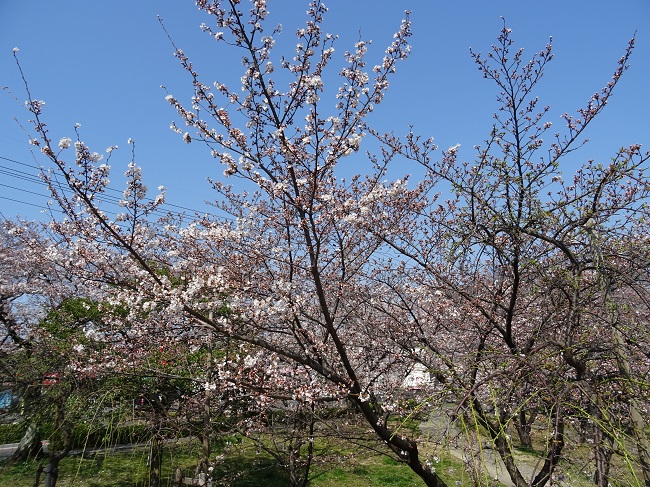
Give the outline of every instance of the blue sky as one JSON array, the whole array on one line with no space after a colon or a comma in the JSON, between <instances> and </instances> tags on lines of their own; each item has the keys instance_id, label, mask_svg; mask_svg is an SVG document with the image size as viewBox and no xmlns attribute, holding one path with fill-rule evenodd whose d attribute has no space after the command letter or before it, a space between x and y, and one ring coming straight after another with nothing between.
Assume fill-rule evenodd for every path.
<instances>
[{"instance_id":1,"label":"blue sky","mask_svg":"<svg viewBox=\"0 0 650 487\"><path fill-rule=\"evenodd\" d=\"M650 79L650 1L626 0L615 4L598 0L488 1L445 2L421 0L330 0L324 30L341 36L335 45L335 71L343 54L359 38L373 41L368 56L370 67L380 60L407 8L413 11L412 57L400 66L384 103L374 112L372 121L379 129L404 133L412 123L418 133L434 137L442 149L460 143L460 159L472 159L472 147L488 136L496 107L496 88L481 77L469 55L469 48L486 53L497 37L504 15L517 43L530 54L543 48L552 35L555 56L538 91L542 103L552 105L551 120L557 124L561 113L575 111L608 81L628 41L636 31L637 41L631 64L603 116L590 127L587 135L592 142L569 161L566 170L590 158L606 162L618 147L638 142L650 150L650 105L647 86ZM160 15L177 45L190 56L207 81L239 78L241 70L238 54L227 50L200 32L199 24L211 21L188 0L112 0L108 2L81 0L35 0L28 2L0 1L0 85L7 86L23 101L24 91L11 52L16 46L34 97L46 101L44 116L53 138L74 137L73 125L80 122L82 139L99 153L112 144L122 147L111 160L117 190L130 155L126 142L129 137L136 141L136 162L143 167L145 181L152 190L161 184L168 188L167 202L200 211L210 210L203 202L214 197L205 176L219 177L223 170L200 144L185 145L168 127L178 117L164 100L163 84L178 98L191 95L191 85L172 54L172 49L156 17ZM12 117L25 121L27 115L6 91L0 94L0 210L5 217L42 218L39 208L46 204L45 188L30 180L37 173L26 135ZM282 23L285 29L277 47L294 44L293 32L303 24L307 0L269 0L272 21ZM394 171L409 173L413 168L398 160ZM359 154L359 170L364 170L363 156ZM37 162L46 162L36 153Z\"/></svg>"}]
</instances>

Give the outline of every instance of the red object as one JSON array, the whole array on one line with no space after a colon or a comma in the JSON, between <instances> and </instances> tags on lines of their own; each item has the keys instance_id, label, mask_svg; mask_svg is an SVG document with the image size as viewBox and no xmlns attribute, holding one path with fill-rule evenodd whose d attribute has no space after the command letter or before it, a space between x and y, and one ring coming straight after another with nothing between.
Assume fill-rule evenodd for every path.
<instances>
[{"instance_id":1,"label":"red object","mask_svg":"<svg viewBox=\"0 0 650 487\"><path fill-rule=\"evenodd\" d=\"M44 374L43 379L43 385L54 385L59 383L60 379L60 373L56 372L52 372L54 373L50 373Z\"/></svg>"}]
</instances>

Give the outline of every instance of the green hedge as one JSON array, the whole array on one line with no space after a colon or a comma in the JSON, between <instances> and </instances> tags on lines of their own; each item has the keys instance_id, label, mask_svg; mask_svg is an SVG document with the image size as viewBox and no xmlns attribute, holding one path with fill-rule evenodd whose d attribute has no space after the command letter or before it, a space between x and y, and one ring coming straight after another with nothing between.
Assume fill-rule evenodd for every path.
<instances>
[{"instance_id":1,"label":"green hedge","mask_svg":"<svg viewBox=\"0 0 650 487\"><path fill-rule=\"evenodd\" d=\"M89 424L80 424L74 426L72 433L72 449L107 447L123 444L147 442L151 436L146 425L142 424L136 424L125 426L101 426ZM19 442L26 428L24 422L14 424L0 424L0 444L7 443L15 443ZM42 439L48 441L56 448L60 445L61 435L53 429L52 425L41 425L40 430Z\"/></svg>"},{"instance_id":2,"label":"green hedge","mask_svg":"<svg viewBox=\"0 0 650 487\"><path fill-rule=\"evenodd\" d=\"M11 443L15 443L19 442L21 438L25 428L24 424L15 423L2 423L0 426L0 444Z\"/></svg>"}]
</instances>

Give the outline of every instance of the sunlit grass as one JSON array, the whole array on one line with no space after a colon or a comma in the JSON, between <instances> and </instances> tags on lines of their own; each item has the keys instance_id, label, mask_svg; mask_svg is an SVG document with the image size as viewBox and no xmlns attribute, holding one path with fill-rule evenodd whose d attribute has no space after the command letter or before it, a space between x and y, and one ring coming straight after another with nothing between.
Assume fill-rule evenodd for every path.
<instances>
[{"instance_id":1,"label":"sunlit grass","mask_svg":"<svg viewBox=\"0 0 650 487\"><path fill-rule=\"evenodd\" d=\"M148 486L147 448L139 448L129 451L101 451L86 455L67 458L60 463L59 487L143 487ZM361 452L351 458L344 458L315 465L311 472L313 479L309 485L313 487L331 487L343 485L353 487L407 487L423 485L422 481L407 467L385 456ZM237 487L287 487L288 477L282 468L268 455L243 442L242 444L223 447L218 454L219 458L214 471L215 485ZM170 486L175 470L181 467L187 475L193 472L198 455L196 448L189 445L176 445L166 449L163 464L163 486ZM15 487L32 487L39 461L30 461L11 465L6 462L0 464L0 485ZM454 459L441 458L435 466L437 471L453 485L471 486L470 478L463 472L462 463ZM453 483L462 478L461 484Z\"/></svg>"}]
</instances>

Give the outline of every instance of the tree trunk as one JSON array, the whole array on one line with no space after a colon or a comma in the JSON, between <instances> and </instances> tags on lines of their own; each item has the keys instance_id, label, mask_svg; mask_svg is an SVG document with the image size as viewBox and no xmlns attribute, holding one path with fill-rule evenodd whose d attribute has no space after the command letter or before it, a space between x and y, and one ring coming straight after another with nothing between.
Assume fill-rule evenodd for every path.
<instances>
[{"instance_id":1,"label":"tree trunk","mask_svg":"<svg viewBox=\"0 0 650 487\"><path fill-rule=\"evenodd\" d=\"M535 478L532 483L532 487L542 487L550 481L554 470L558 463L561 457L561 453L564 446L564 420L558 407L556 407L554 413L553 412L555 430L549 440L548 450L544 464L542 468Z\"/></svg>"},{"instance_id":2,"label":"tree trunk","mask_svg":"<svg viewBox=\"0 0 650 487\"><path fill-rule=\"evenodd\" d=\"M48 460L48 464L44 467L43 471L45 474L45 487L55 487L58 479L60 461L68 455L71 449L71 438L70 429L65 429L63 433L63 449L58 452L52 451L49 452Z\"/></svg>"},{"instance_id":3,"label":"tree trunk","mask_svg":"<svg viewBox=\"0 0 650 487\"><path fill-rule=\"evenodd\" d=\"M532 420L534 416L533 412L529 418L524 410L520 410L518 416L515 420L514 423L520 442L521 446L527 448L532 448L532 439L531 434Z\"/></svg>"},{"instance_id":4,"label":"tree trunk","mask_svg":"<svg viewBox=\"0 0 650 487\"><path fill-rule=\"evenodd\" d=\"M486 429L496 450L504 464L513 484L517 487L529 487L528 483L524 478L517 466L513 454L511 445L505 433L506 428L502 417L497 418L498 423L492 422L487 416L480 402L475 397L471 401L471 405L473 409L475 421L481 426Z\"/></svg>"},{"instance_id":5,"label":"tree trunk","mask_svg":"<svg viewBox=\"0 0 650 487\"><path fill-rule=\"evenodd\" d=\"M203 427L199 436L202 444L201 455L195 473L197 477L201 472L209 476L209 466L211 451L210 441L212 437L211 410L211 389L206 387L204 394L203 421ZM210 383L212 380L212 376L211 372L213 365L212 345L210 341L208 348L206 358L206 372L207 370L206 382ZM208 318L213 319L213 313L211 310Z\"/></svg>"},{"instance_id":6,"label":"tree trunk","mask_svg":"<svg viewBox=\"0 0 650 487\"><path fill-rule=\"evenodd\" d=\"M288 470L291 487L304 487L308 484L311 465L313 457L313 442L314 426L316 421L314 413L315 409L314 403L310 403L310 409L305 412L306 406L298 405L293 418L293 429L288 446L289 450L288 461ZM305 443L305 437L307 437L307 457L302 461L302 448Z\"/></svg>"},{"instance_id":7,"label":"tree trunk","mask_svg":"<svg viewBox=\"0 0 650 487\"><path fill-rule=\"evenodd\" d=\"M55 487L58 479L59 469L59 464L62 456L56 455L50 455L48 463L43 470L45 474L45 487Z\"/></svg>"},{"instance_id":8,"label":"tree trunk","mask_svg":"<svg viewBox=\"0 0 650 487\"><path fill-rule=\"evenodd\" d=\"M599 425L599 421L594 421L593 427L594 439L594 455L595 465L594 482L597 487L608 487L609 483L609 471L612 454L611 443L611 437L603 431Z\"/></svg>"},{"instance_id":9,"label":"tree trunk","mask_svg":"<svg viewBox=\"0 0 650 487\"><path fill-rule=\"evenodd\" d=\"M529 487L528 483L524 478L517 466L515 462L511 447L504 433L500 431L500 432L493 436L493 443L497 452L501 458L512 481L516 487Z\"/></svg>"},{"instance_id":10,"label":"tree trunk","mask_svg":"<svg viewBox=\"0 0 650 487\"><path fill-rule=\"evenodd\" d=\"M618 365L619 372L623 378L632 383L634 380L629 359L626 353L624 336L617 326L618 322L618 315L616 304L611 297L611 283L608 275L600 246L598 232L592 227L586 228L590 238L594 262L600 275L600 283L603 295L603 305L612 330L613 349ZM650 487L650 441L646 433L647 424L640 412L642 407L633 393L629 400L629 413L637 448L638 460L641 470L645 487Z\"/></svg>"},{"instance_id":11,"label":"tree trunk","mask_svg":"<svg viewBox=\"0 0 650 487\"><path fill-rule=\"evenodd\" d=\"M156 434L151 440L149 460L149 487L160 487L161 483L162 452L162 440L159 435Z\"/></svg>"},{"instance_id":12,"label":"tree trunk","mask_svg":"<svg viewBox=\"0 0 650 487\"><path fill-rule=\"evenodd\" d=\"M428 487L447 487L447 484L438 476L436 472L425 465L420 461L418 447L416 442L397 434L386 427L374 408L379 407L376 403L371 406L370 402L360 400L358 390L356 394L352 394L349 398L361 412L369 424L380 438L385 441L387 445L398 457L401 461L410 467L413 472L421 478Z\"/></svg>"},{"instance_id":13,"label":"tree trunk","mask_svg":"<svg viewBox=\"0 0 650 487\"><path fill-rule=\"evenodd\" d=\"M299 471L299 453L295 451L290 443L289 447L288 464L287 469L289 476L289 481L290 487L302 487L302 478Z\"/></svg>"},{"instance_id":14,"label":"tree trunk","mask_svg":"<svg viewBox=\"0 0 650 487\"><path fill-rule=\"evenodd\" d=\"M40 463L38 467L35 475L34 482L32 487L39 487L40 481L40 480L44 467L42 463Z\"/></svg>"},{"instance_id":15,"label":"tree trunk","mask_svg":"<svg viewBox=\"0 0 650 487\"><path fill-rule=\"evenodd\" d=\"M309 423L309 429L308 446L307 459L305 467L305 474L303 482L300 487L306 487L309 481L309 474L314 454L314 433L316 420L315 419L315 406L313 402L311 404L311 411Z\"/></svg>"},{"instance_id":16,"label":"tree trunk","mask_svg":"<svg viewBox=\"0 0 650 487\"><path fill-rule=\"evenodd\" d=\"M42 451L41 436L38 427L35 423L31 423L27 428L20 442L17 450L13 454L9 462L22 462L30 458L34 458L40 455Z\"/></svg>"}]
</instances>

